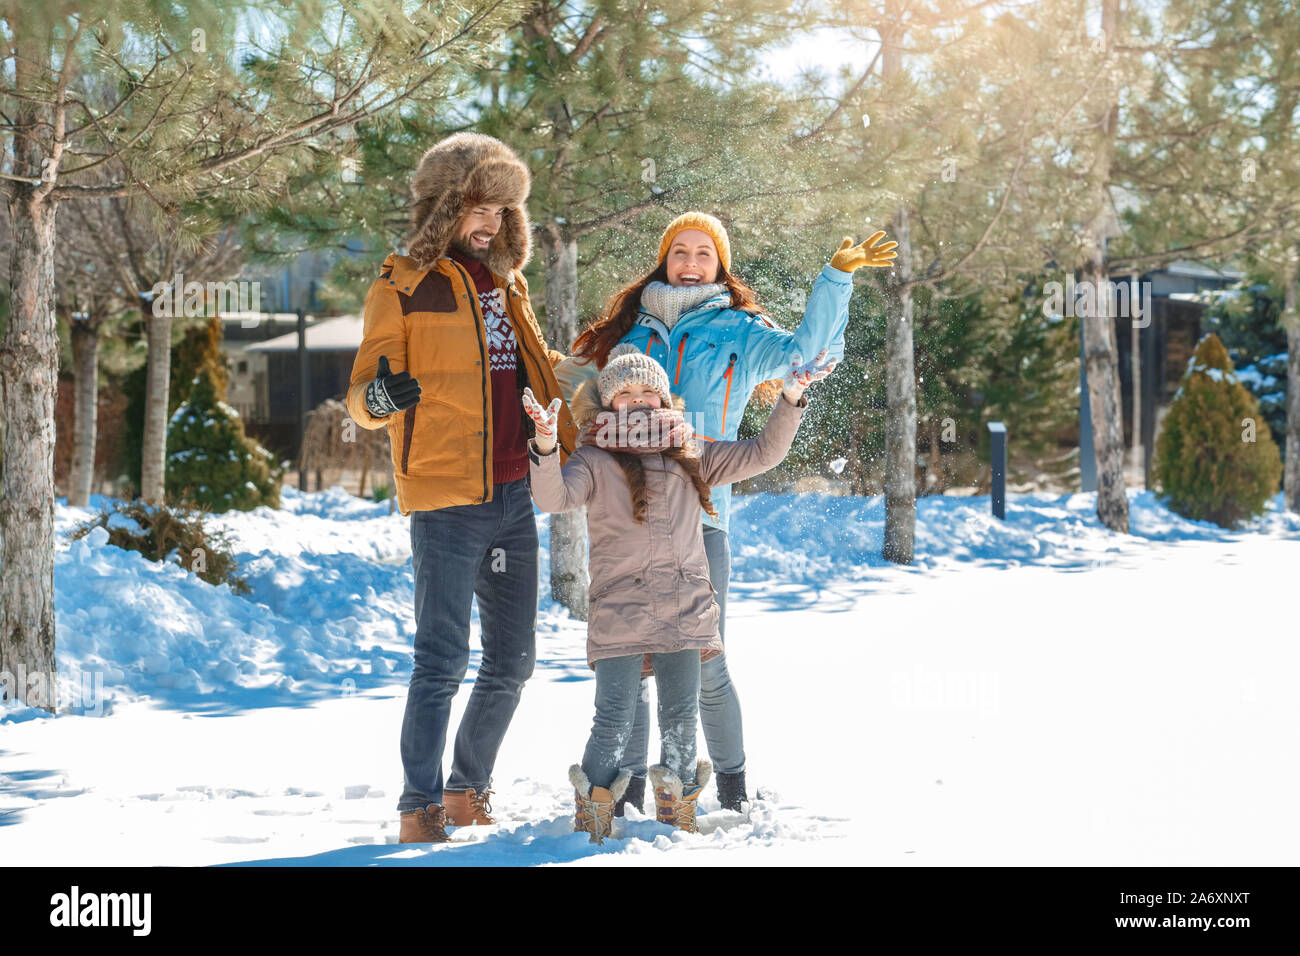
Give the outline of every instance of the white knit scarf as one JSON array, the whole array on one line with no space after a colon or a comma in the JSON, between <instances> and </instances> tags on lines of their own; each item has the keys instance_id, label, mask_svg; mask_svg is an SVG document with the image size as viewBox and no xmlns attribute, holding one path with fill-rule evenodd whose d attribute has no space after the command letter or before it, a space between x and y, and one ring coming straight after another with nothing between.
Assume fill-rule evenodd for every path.
<instances>
[{"instance_id":1,"label":"white knit scarf","mask_svg":"<svg viewBox=\"0 0 1300 956\"><path fill-rule=\"evenodd\" d=\"M654 280L644 287L641 298L641 308L663 321L670 330L682 313L691 310L714 296L727 291L727 287L721 283L675 286Z\"/></svg>"}]
</instances>

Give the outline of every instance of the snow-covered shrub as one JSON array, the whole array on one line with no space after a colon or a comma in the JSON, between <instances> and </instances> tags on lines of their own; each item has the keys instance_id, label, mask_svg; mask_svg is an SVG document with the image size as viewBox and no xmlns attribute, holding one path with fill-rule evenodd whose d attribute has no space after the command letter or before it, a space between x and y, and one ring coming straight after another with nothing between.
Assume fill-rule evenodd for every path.
<instances>
[{"instance_id":1,"label":"snow-covered shrub","mask_svg":"<svg viewBox=\"0 0 1300 956\"><path fill-rule=\"evenodd\" d=\"M1188 370L1164 420L1156 448L1156 477L1171 509L1187 518L1211 521L1223 527L1234 527L1239 521L1262 512L1268 499L1278 491L1282 468L1280 456L1254 395L1242 385L1218 336L1210 333L1200 341L1189 363Z\"/></svg>"},{"instance_id":2,"label":"snow-covered shrub","mask_svg":"<svg viewBox=\"0 0 1300 956\"><path fill-rule=\"evenodd\" d=\"M1237 374L1240 381L1259 401L1261 412L1267 422L1281 454L1285 454L1287 369L1288 353L1284 351L1266 356L1253 363L1238 369Z\"/></svg>"},{"instance_id":3,"label":"snow-covered shrub","mask_svg":"<svg viewBox=\"0 0 1300 956\"><path fill-rule=\"evenodd\" d=\"M273 454L247 435L237 411L219 398L211 377L205 372L195 377L189 399L175 410L168 427L166 481L169 495L212 512L222 512L233 509L248 511L261 505L278 508L281 470Z\"/></svg>"},{"instance_id":4,"label":"snow-covered shrub","mask_svg":"<svg viewBox=\"0 0 1300 956\"><path fill-rule=\"evenodd\" d=\"M96 527L107 529L110 544L123 549L136 551L152 561L173 561L211 584L227 583L235 593L245 594L251 591L244 579L236 576L237 566L229 539L223 532L204 529L202 514L184 508L151 506L140 500L126 502L116 501L112 511L104 510L96 517L76 528L70 536L74 540L83 537Z\"/></svg>"}]
</instances>

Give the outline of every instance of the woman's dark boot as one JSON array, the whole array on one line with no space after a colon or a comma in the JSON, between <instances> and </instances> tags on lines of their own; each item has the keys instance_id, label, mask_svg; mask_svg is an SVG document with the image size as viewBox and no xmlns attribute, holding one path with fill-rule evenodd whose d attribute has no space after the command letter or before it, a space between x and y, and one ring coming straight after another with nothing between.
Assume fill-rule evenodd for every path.
<instances>
[{"instance_id":1,"label":"woman's dark boot","mask_svg":"<svg viewBox=\"0 0 1300 956\"><path fill-rule=\"evenodd\" d=\"M745 788L745 775L744 770L736 773L726 773L720 772L716 774L719 799L722 808L739 812L741 808L742 801L748 800Z\"/></svg>"},{"instance_id":2,"label":"woman's dark boot","mask_svg":"<svg viewBox=\"0 0 1300 956\"><path fill-rule=\"evenodd\" d=\"M615 817L623 817L625 803L631 803L639 812L644 812L643 807L645 793L646 777L632 776L629 781L623 797L616 802L614 812Z\"/></svg>"}]
</instances>

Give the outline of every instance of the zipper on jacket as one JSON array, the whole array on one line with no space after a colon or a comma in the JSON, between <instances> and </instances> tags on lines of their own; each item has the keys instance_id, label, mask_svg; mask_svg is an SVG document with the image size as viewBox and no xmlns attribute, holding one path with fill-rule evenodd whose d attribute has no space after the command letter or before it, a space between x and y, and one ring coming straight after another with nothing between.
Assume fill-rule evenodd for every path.
<instances>
[{"instance_id":1,"label":"zipper on jacket","mask_svg":"<svg viewBox=\"0 0 1300 956\"><path fill-rule=\"evenodd\" d=\"M679 341L679 345L677 357L677 365L674 377L673 385L676 386L680 378L680 372L684 349L686 341L689 336L690 332L685 332Z\"/></svg>"},{"instance_id":2,"label":"zipper on jacket","mask_svg":"<svg viewBox=\"0 0 1300 956\"><path fill-rule=\"evenodd\" d=\"M488 410L490 398L489 387L489 362L485 344L486 326L479 305L477 289L467 271L453 259L448 256L448 260L456 268L462 277L471 303L471 308L477 322L476 330L481 356L483 403L482 462L483 495L480 499L480 503L486 502L490 492L488 481L487 463L489 455L488 442L489 425L488 418Z\"/></svg>"},{"instance_id":3,"label":"zipper on jacket","mask_svg":"<svg viewBox=\"0 0 1300 956\"><path fill-rule=\"evenodd\" d=\"M726 388L724 398L724 403L721 430L721 435L725 440L727 410L734 371L734 367L738 358L738 354L733 352L730 356L729 364L723 377L726 381Z\"/></svg>"}]
</instances>

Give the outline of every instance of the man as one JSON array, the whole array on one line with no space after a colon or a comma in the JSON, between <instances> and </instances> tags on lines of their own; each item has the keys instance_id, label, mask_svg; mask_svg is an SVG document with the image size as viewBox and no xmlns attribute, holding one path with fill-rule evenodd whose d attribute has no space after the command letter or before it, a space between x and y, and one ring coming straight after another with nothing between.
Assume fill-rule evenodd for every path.
<instances>
[{"instance_id":1,"label":"man","mask_svg":"<svg viewBox=\"0 0 1300 956\"><path fill-rule=\"evenodd\" d=\"M525 204L531 183L527 168L514 152L493 137L460 132L425 152L413 178L412 230L408 256L390 254L366 298L363 340L354 363L346 402L352 418L364 428L388 428L399 510L411 518L415 621L414 662L400 738L405 786L398 802L401 842L447 842L446 825L492 824L489 786L496 756L534 662L538 574L538 542L528 482L527 439L533 435L519 397L527 385L544 405L562 395L551 368L565 356L548 349L530 305L523 270L531 248ZM452 700L468 668L471 601L477 595L483 648L480 668L455 738L451 772L444 785L442 763ZM561 407L557 437L565 456L573 450L576 428L567 407Z\"/></svg>"}]
</instances>

